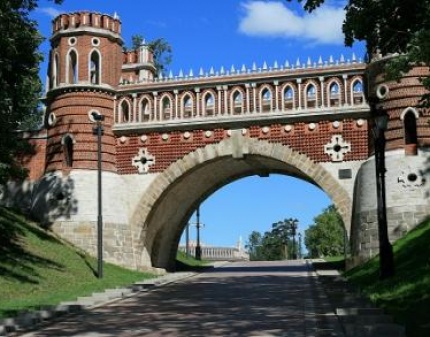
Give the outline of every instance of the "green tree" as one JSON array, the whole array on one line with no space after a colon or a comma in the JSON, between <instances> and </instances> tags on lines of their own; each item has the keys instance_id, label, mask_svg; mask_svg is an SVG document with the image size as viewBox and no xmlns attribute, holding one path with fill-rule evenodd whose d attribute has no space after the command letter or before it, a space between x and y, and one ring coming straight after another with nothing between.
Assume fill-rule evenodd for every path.
<instances>
[{"instance_id":1,"label":"green tree","mask_svg":"<svg viewBox=\"0 0 430 337\"><path fill-rule=\"evenodd\" d=\"M424 64L430 67L430 0L348 0L345 8L346 16L343 26L346 46L352 46L355 40L366 42L367 57L370 62L375 55L400 54L386 65L387 74L389 79L399 79L403 72L407 72L413 64ZM305 10L311 12L325 2L325 0L295 0L304 3ZM423 97L423 104L430 106L430 95L426 93ZM423 78L423 85L430 90L430 78Z\"/></svg>"},{"instance_id":2,"label":"green tree","mask_svg":"<svg viewBox=\"0 0 430 337\"><path fill-rule=\"evenodd\" d=\"M298 220L296 219L290 218L273 224L271 230L264 233L264 235L257 231L253 231L250 235L246 246L251 260L265 260L269 261L286 259L297 254L297 247L294 247L295 251L294 252L291 237L293 224L297 229Z\"/></svg>"},{"instance_id":3,"label":"green tree","mask_svg":"<svg viewBox=\"0 0 430 337\"><path fill-rule=\"evenodd\" d=\"M16 158L25 151L30 150L28 145L17 132L26 122L37 114L37 108L41 92L41 83L38 73L42 55L37 51L42 39L38 31L36 22L30 19L30 14L37 6L37 0L1 0L0 5L0 48L1 52L0 65L0 125L1 129L0 136L0 183L4 183L11 178L23 178L26 172L22 168ZM63 0L51 0L56 3L61 3Z\"/></svg>"},{"instance_id":4,"label":"green tree","mask_svg":"<svg viewBox=\"0 0 430 337\"><path fill-rule=\"evenodd\" d=\"M167 70L167 68L170 64L172 60L172 48L170 44L163 38L158 38L147 43L154 56L154 64L157 72L156 77L160 74L165 75ZM132 50L136 50L144 43L144 39L142 35L137 34L132 36Z\"/></svg>"},{"instance_id":5,"label":"green tree","mask_svg":"<svg viewBox=\"0 0 430 337\"><path fill-rule=\"evenodd\" d=\"M322 211L323 212L314 218L315 224L311 225L305 232L305 237L304 242L311 258L315 258L340 255L344 253L344 226L343 221L340 215L337 211L334 205L331 205Z\"/></svg>"},{"instance_id":6,"label":"green tree","mask_svg":"<svg viewBox=\"0 0 430 337\"><path fill-rule=\"evenodd\" d=\"M261 255L262 237L261 233L257 231L253 231L249 236L248 241L245 247L247 250L250 257L250 260L254 261L259 260L261 260Z\"/></svg>"}]
</instances>

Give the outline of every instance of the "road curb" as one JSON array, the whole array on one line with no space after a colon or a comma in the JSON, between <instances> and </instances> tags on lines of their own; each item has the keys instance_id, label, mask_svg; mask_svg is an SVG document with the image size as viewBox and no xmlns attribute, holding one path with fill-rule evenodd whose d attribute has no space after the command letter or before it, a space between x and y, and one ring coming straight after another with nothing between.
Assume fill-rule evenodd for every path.
<instances>
[{"instance_id":1,"label":"road curb","mask_svg":"<svg viewBox=\"0 0 430 337\"><path fill-rule=\"evenodd\" d=\"M325 292L333 310L343 330L345 337L405 337L405 328L398 324L393 323L392 317L386 314L382 308L375 307L368 299L361 294L357 288L352 285L336 270L317 270L312 266Z\"/></svg>"}]
</instances>

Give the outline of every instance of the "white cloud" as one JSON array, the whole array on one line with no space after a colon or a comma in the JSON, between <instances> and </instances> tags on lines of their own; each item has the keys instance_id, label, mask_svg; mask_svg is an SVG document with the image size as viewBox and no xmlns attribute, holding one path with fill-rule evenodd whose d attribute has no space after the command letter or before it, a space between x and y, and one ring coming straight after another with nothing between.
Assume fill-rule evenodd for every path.
<instances>
[{"instance_id":1,"label":"white cloud","mask_svg":"<svg viewBox=\"0 0 430 337\"><path fill-rule=\"evenodd\" d=\"M38 11L51 17L52 18L54 18L61 14L62 12L52 7L42 7L37 9Z\"/></svg>"},{"instance_id":2,"label":"white cloud","mask_svg":"<svg viewBox=\"0 0 430 337\"><path fill-rule=\"evenodd\" d=\"M345 17L345 12L343 8L332 7L327 5L319 8L311 13L304 13L301 15L289 9L282 2L274 1L249 1L242 4L245 14L241 19L239 26L240 32L250 36L273 37L283 37L288 38L301 39L308 43L319 44L343 44L342 24Z\"/></svg>"}]
</instances>

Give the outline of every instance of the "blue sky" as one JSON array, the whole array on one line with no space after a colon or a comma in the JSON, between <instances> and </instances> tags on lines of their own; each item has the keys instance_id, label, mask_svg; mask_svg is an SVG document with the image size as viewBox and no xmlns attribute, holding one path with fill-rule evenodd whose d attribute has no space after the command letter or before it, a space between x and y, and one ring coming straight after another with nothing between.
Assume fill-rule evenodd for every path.
<instances>
[{"instance_id":1,"label":"blue sky","mask_svg":"<svg viewBox=\"0 0 430 337\"><path fill-rule=\"evenodd\" d=\"M147 1L125 0L65 0L62 5L55 5L52 1L39 0L39 8L31 15L38 22L41 33L45 38L49 38L52 18L60 13L87 10L110 14L116 13L121 17L123 37L127 45L131 45L131 35L139 34L150 40L161 37L165 38L173 47L173 61L169 68L175 75L182 71L187 74L191 68L196 75L202 67L207 72L213 67L216 72L221 68L230 69L232 65L237 69L244 65L250 68L255 64L260 68L265 61L270 67L275 61L281 64L288 63L307 62L309 57L315 63L321 55L323 60L338 59L342 55L349 60L354 52L358 59L364 57L364 46L358 43L352 48L344 47L341 27L344 16L343 8L346 3L342 0L330 0L313 14L306 14L296 2L233 0L225 1L185 0L179 1L167 0ZM313 185L287 176L272 175L268 178L252 177L243 179L225 186L208 198L201 206L201 219L205 226L201 233L202 241L208 244L230 246L235 245L240 235L245 240L254 229L263 232L270 229L272 223L290 217L299 219L300 230L303 231L330 201L326 194ZM48 40L40 47L46 58L49 45ZM41 68L42 81L46 74L46 61ZM195 238L195 229L191 229L191 238Z\"/></svg>"}]
</instances>

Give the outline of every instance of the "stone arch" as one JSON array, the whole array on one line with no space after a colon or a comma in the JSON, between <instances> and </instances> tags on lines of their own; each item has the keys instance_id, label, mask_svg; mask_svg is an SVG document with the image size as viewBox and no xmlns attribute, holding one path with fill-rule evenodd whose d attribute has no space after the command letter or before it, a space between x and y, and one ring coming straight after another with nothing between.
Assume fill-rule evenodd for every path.
<instances>
[{"instance_id":1,"label":"stone arch","mask_svg":"<svg viewBox=\"0 0 430 337\"><path fill-rule=\"evenodd\" d=\"M351 198L334 177L319 164L311 160L305 155L293 150L288 146L273 143L244 136L239 130L235 130L229 139L224 140L217 144L211 144L193 151L171 165L155 178L141 199L131 219L134 253L137 259L136 264L138 268L153 266L170 269L174 260L177 246L182 232L194 209L204 200L215 191L226 184L243 177L253 175L265 175L269 173L281 173L300 178L316 185L325 191L330 197L340 213L348 230L351 217Z\"/></svg>"}]
</instances>

